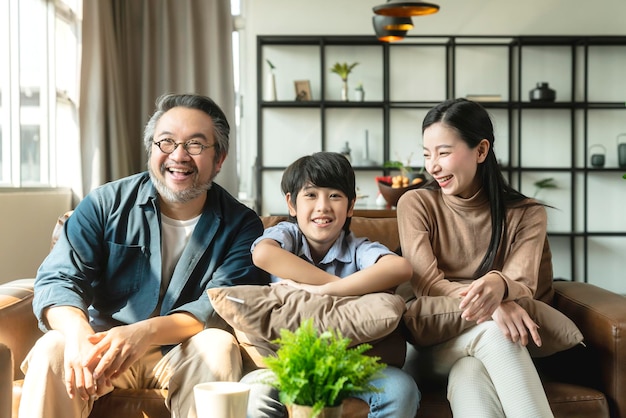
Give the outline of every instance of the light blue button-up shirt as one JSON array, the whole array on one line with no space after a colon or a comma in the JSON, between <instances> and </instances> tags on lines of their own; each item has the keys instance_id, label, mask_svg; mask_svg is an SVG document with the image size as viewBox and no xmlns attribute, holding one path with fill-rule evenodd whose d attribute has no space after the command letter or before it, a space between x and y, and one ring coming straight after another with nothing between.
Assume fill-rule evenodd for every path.
<instances>
[{"instance_id":1,"label":"light blue button-up shirt","mask_svg":"<svg viewBox=\"0 0 626 418\"><path fill-rule=\"evenodd\" d=\"M330 274L342 278L375 264L381 256L395 254L385 246L377 242L373 242L363 237L356 237L351 231L347 234L343 231L319 263L314 263L308 242L296 223L284 221L272 227L265 229L264 233L252 244L251 251L262 239L271 239L275 241L284 249L315 265ZM273 275L271 276L273 283L281 279Z\"/></svg>"}]
</instances>

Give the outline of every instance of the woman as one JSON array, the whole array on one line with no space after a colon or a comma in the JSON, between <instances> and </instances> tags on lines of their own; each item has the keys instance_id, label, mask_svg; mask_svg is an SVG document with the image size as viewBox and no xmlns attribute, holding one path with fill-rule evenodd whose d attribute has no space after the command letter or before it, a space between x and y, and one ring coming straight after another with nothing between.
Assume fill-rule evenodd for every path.
<instances>
[{"instance_id":1,"label":"woman","mask_svg":"<svg viewBox=\"0 0 626 418\"><path fill-rule=\"evenodd\" d=\"M428 112L422 125L425 168L434 179L433 186L406 193L399 201L397 213L402 251L413 267L412 288L417 297L425 295L458 297L462 317L477 324L454 338L429 349L435 374L448 375L448 397L454 417L552 417L551 411L540 380L526 347L530 337L541 346L538 327L528 314L515 300L522 297L536 297L538 278L546 234L547 215L544 206L508 186L499 168L494 152L493 126L487 111L479 104L463 99L445 101Z\"/></svg>"}]
</instances>

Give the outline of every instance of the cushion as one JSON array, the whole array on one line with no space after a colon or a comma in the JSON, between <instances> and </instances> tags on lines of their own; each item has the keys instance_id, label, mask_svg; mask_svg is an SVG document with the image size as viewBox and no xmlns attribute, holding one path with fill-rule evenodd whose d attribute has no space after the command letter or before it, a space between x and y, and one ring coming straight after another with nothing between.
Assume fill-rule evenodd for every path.
<instances>
[{"instance_id":1,"label":"cushion","mask_svg":"<svg viewBox=\"0 0 626 418\"><path fill-rule=\"evenodd\" d=\"M410 336L411 342L417 346L425 347L441 343L458 335L465 330L476 324L472 321L467 321L461 317L462 310L458 307L460 299L447 296L423 296L409 303L406 311L403 317L403 321L407 328ZM566 316L546 303L530 298L522 298L517 301L529 314L539 327L539 331L542 341L542 346L538 348L531 339L527 347L532 357L545 357L560 351L571 348L583 341L582 334L575 324Z\"/></svg>"},{"instance_id":2,"label":"cushion","mask_svg":"<svg viewBox=\"0 0 626 418\"><path fill-rule=\"evenodd\" d=\"M539 327L539 333L542 340L542 346L538 348L531 339L527 347L532 357L545 357L553 354L573 347L583 342L584 337L574 322L561 312L546 303L530 298L521 298L516 302L524 308Z\"/></svg>"},{"instance_id":3,"label":"cushion","mask_svg":"<svg viewBox=\"0 0 626 418\"><path fill-rule=\"evenodd\" d=\"M423 296L408 302L406 311L403 316L403 320L409 332L411 338L411 343L419 347L426 347L438 344L457 336L466 329L475 325L475 322L466 320L461 317L462 309L459 308L460 299L448 296Z\"/></svg>"},{"instance_id":4,"label":"cushion","mask_svg":"<svg viewBox=\"0 0 626 418\"><path fill-rule=\"evenodd\" d=\"M268 350L275 351L278 347L272 342L279 338L281 329L296 330L304 319L313 318L315 326L320 330L331 329L339 330L343 336L351 340L351 347L363 343L376 343L392 333L398 327L406 306L403 299L398 295L387 293L375 293L358 296L343 296L317 295L288 286L272 286L243 285L231 287L214 288L207 291L215 311L235 330L236 336L247 345L260 347L259 351L265 354Z\"/></svg>"}]
</instances>

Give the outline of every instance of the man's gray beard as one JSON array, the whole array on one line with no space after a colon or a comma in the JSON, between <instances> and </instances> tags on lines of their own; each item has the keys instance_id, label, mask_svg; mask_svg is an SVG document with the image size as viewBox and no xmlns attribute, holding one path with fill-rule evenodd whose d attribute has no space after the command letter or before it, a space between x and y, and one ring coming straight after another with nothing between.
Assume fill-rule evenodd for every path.
<instances>
[{"instance_id":1,"label":"man's gray beard","mask_svg":"<svg viewBox=\"0 0 626 418\"><path fill-rule=\"evenodd\" d=\"M207 183L199 185L195 184L189 189L175 192L168 188L166 184L160 179L155 176L152 169L149 167L149 174L152 182L160 196L166 201L170 203L185 203L191 201L205 193L212 187L212 180L216 175L211 175L211 180Z\"/></svg>"}]
</instances>

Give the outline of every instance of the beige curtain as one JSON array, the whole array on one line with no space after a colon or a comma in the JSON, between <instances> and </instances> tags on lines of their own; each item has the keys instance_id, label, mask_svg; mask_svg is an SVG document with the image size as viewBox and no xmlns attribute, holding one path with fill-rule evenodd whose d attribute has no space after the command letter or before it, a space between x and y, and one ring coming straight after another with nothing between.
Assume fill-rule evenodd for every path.
<instances>
[{"instance_id":1,"label":"beige curtain","mask_svg":"<svg viewBox=\"0 0 626 418\"><path fill-rule=\"evenodd\" d=\"M85 194L101 184L145 170L146 158L142 140L143 127L153 111L156 98L163 93L196 93L210 96L222 107L231 125L230 149L228 157L216 181L236 196L238 184L236 165L235 101L232 56L232 19L229 0L85 0L83 14L83 39L81 77L80 120L83 187Z\"/></svg>"}]
</instances>

